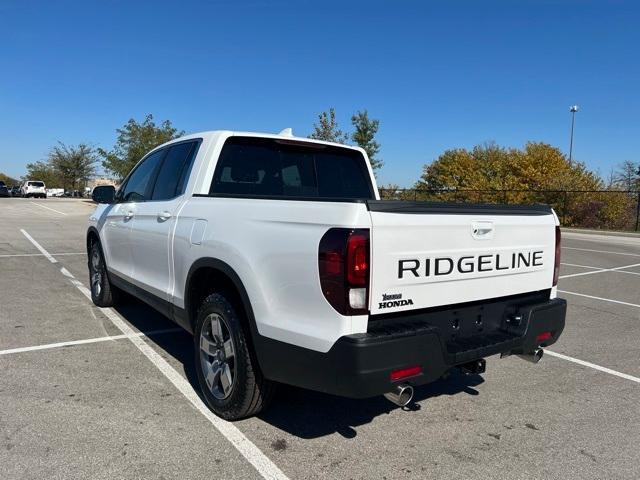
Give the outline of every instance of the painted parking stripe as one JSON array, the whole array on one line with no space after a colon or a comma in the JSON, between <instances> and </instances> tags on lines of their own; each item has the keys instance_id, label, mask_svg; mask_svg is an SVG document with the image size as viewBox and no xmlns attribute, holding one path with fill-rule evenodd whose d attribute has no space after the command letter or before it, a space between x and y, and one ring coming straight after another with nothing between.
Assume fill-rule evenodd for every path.
<instances>
[{"instance_id":1,"label":"painted parking stripe","mask_svg":"<svg viewBox=\"0 0 640 480\"><path fill-rule=\"evenodd\" d=\"M45 256L41 253L30 253L28 254L0 254L0 258L7 258L28 257L32 257ZM86 252L70 252L66 253L56 253L50 254L53 256L69 256L82 255L86 255Z\"/></svg>"},{"instance_id":2,"label":"painted parking stripe","mask_svg":"<svg viewBox=\"0 0 640 480\"><path fill-rule=\"evenodd\" d=\"M135 336L135 332L113 308L100 308L101 312L105 314L111 321L156 367L183 395L240 453L257 471L264 478L270 480L288 480L287 476L250 440L232 423L217 416L205 405L189 382L176 371L163 357L144 341L145 335ZM91 291L70 274L70 282L91 301ZM21 230L26 237L40 250L44 253L47 258L53 257L42 247L25 231ZM58 263L54 258L52 263Z\"/></svg>"},{"instance_id":3,"label":"painted parking stripe","mask_svg":"<svg viewBox=\"0 0 640 480\"><path fill-rule=\"evenodd\" d=\"M49 207L35 202L29 202L32 204L40 207L54 212L62 215L67 216L67 213L65 213L55 209Z\"/></svg>"},{"instance_id":4,"label":"painted parking stripe","mask_svg":"<svg viewBox=\"0 0 640 480\"><path fill-rule=\"evenodd\" d=\"M561 293L573 295L593 299L613 303L629 306L633 307L640 308L640 305L611 299L583 294L580 293L561 290L558 290L559 293Z\"/></svg>"},{"instance_id":5,"label":"painted parking stripe","mask_svg":"<svg viewBox=\"0 0 640 480\"><path fill-rule=\"evenodd\" d=\"M588 269L598 270L602 271L603 270L608 270L606 269L601 267L597 267L584 265L574 264L561 262L561 265ZM615 270L616 273L619 273L635 275L640 275L640 272L634 272L623 270ZM626 268L630 268L628 267L623 267ZM564 277L559 277L562 278Z\"/></svg>"},{"instance_id":6,"label":"painted parking stripe","mask_svg":"<svg viewBox=\"0 0 640 480\"><path fill-rule=\"evenodd\" d=\"M640 254L631 253L623 252L611 251L597 250L580 248L570 247L564 247L563 245L562 249L590 252L600 253L613 254L631 256L640 257Z\"/></svg>"},{"instance_id":7,"label":"painted parking stripe","mask_svg":"<svg viewBox=\"0 0 640 480\"><path fill-rule=\"evenodd\" d=\"M130 337L129 335L122 334L120 335L107 336L71 341L61 342L32 346L15 348L0 350L0 356L28 352L44 350L81 345L126 339ZM133 336L142 336L159 335L179 332L184 330L180 328L172 328L168 329L162 329L145 332L134 332Z\"/></svg>"},{"instance_id":8,"label":"painted parking stripe","mask_svg":"<svg viewBox=\"0 0 640 480\"><path fill-rule=\"evenodd\" d=\"M20 229L21 233L43 254L51 263L58 263L56 259L54 258L28 233L23 229Z\"/></svg>"},{"instance_id":9,"label":"painted parking stripe","mask_svg":"<svg viewBox=\"0 0 640 480\"><path fill-rule=\"evenodd\" d=\"M628 380L638 383L640 383L640 378L604 367L572 357L545 349L543 354L552 356L587 367L610 374Z\"/></svg>"},{"instance_id":10,"label":"painted parking stripe","mask_svg":"<svg viewBox=\"0 0 640 480\"><path fill-rule=\"evenodd\" d=\"M619 273L621 273L633 275L640 275L640 272L633 272L624 270L620 270L616 272Z\"/></svg>"},{"instance_id":11,"label":"painted parking stripe","mask_svg":"<svg viewBox=\"0 0 640 480\"><path fill-rule=\"evenodd\" d=\"M586 265L567 263L562 262L559 264L566 266L567 266L590 269L600 270L604 269L602 267L586 266Z\"/></svg>"},{"instance_id":12,"label":"painted parking stripe","mask_svg":"<svg viewBox=\"0 0 640 480\"><path fill-rule=\"evenodd\" d=\"M597 274L605 272L615 272L623 269L636 267L640 266L640 263L623 266L612 268L605 269L601 269L594 271L583 272L572 274L563 275L558 278L560 279L568 278L587 275Z\"/></svg>"}]
</instances>

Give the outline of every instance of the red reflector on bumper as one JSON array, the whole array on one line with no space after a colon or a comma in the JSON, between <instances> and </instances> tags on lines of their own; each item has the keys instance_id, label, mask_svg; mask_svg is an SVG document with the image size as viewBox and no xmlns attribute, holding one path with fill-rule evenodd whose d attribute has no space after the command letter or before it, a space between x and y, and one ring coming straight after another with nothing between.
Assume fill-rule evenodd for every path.
<instances>
[{"instance_id":1,"label":"red reflector on bumper","mask_svg":"<svg viewBox=\"0 0 640 480\"><path fill-rule=\"evenodd\" d=\"M552 333L550 332L544 332L538 335L537 334L536 341L539 342L543 342L551 338L552 337Z\"/></svg>"},{"instance_id":2,"label":"red reflector on bumper","mask_svg":"<svg viewBox=\"0 0 640 480\"><path fill-rule=\"evenodd\" d=\"M390 377L391 381L395 381L414 376L422 373L422 366L414 366L410 367L393 371L391 373Z\"/></svg>"}]
</instances>

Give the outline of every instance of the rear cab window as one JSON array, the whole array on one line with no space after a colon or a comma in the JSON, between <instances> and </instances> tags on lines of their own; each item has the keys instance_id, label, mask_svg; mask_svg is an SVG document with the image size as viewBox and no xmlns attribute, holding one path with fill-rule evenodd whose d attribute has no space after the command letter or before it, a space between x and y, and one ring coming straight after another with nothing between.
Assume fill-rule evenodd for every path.
<instances>
[{"instance_id":1,"label":"rear cab window","mask_svg":"<svg viewBox=\"0 0 640 480\"><path fill-rule=\"evenodd\" d=\"M234 136L227 139L220 154L209 192L210 195L284 199L307 199L362 200L375 198L369 174L364 157L358 150L294 140Z\"/></svg>"}]
</instances>

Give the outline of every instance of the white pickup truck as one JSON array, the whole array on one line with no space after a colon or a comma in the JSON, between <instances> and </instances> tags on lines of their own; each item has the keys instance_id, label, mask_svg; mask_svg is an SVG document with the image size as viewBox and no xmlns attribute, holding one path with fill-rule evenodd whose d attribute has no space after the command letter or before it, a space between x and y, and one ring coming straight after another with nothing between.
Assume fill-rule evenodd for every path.
<instances>
[{"instance_id":1,"label":"white pickup truck","mask_svg":"<svg viewBox=\"0 0 640 480\"><path fill-rule=\"evenodd\" d=\"M371 166L363 149L296 137L286 130L277 135L224 131L207 132L182 137L154 149L135 166L116 193L113 187L96 187L92 197L100 204L90 218L86 239L92 296L96 306L111 306L123 291L136 296L193 333L197 375L204 398L214 413L231 420L258 413L270 400L278 382L358 399L383 394L401 406L412 400L412 387L436 380L453 368L482 374L487 355L518 355L534 362L540 359L543 347L556 342L564 327L566 302L556 297L561 237L556 214L548 206L465 205L380 200Z\"/></svg>"}]
</instances>

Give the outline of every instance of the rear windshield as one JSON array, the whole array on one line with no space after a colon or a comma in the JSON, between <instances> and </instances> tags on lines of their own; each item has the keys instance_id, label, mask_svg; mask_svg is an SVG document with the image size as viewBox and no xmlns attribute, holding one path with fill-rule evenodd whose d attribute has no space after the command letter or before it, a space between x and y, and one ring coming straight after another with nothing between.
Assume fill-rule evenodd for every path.
<instances>
[{"instance_id":1,"label":"rear windshield","mask_svg":"<svg viewBox=\"0 0 640 480\"><path fill-rule=\"evenodd\" d=\"M360 152L350 149L296 141L247 137L230 137L225 143L221 152L209 193L248 196L287 198L369 199L374 198L372 187L364 158Z\"/></svg>"},{"instance_id":2,"label":"rear windshield","mask_svg":"<svg viewBox=\"0 0 640 480\"><path fill-rule=\"evenodd\" d=\"M30 181L29 183L28 181L28 186L39 187L43 187L46 185L42 182L34 181Z\"/></svg>"}]
</instances>

